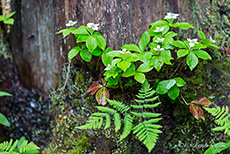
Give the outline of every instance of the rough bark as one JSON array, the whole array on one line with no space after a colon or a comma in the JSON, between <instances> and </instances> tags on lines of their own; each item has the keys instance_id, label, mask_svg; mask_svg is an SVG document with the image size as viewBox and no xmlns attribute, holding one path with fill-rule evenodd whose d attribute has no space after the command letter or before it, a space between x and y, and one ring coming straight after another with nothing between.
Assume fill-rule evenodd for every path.
<instances>
[{"instance_id":1,"label":"rough bark","mask_svg":"<svg viewBox=\"0 0 230 154\"><path fill-rule=\"evenodd\" d=\"M205 19L207 15L204 8L208 8L212 2L199 0L145 0L105 0L63 0L35 0L31 1L25 0L13 0L12 7L17 12L15 16L16 21L12 31L11 43L13 55L17 66L22 83L29 88L37 88L46 92L55 87L57 83L55 76L60 73L60 69L66 59L66 55L71 47L74 45L74 40L69 38L63 39L61 35L55 35L55 32L65 28L65 24L70 20L78 21L76 26L85 25L90 22L99 23L100 25L100 32L103 34L107 41L107 45L115 49L119 49L124 43L137 43L142 33L148 29L149 24L157 20L162 19L167 12L180 13L180 21L192 21L196 22ZM205 15L199 18L199 14L194 14L193 11L196 5L200 5L204 10L199 10ZM194 18L200 19L195 21Z\"/></svg>"}]
</instances>

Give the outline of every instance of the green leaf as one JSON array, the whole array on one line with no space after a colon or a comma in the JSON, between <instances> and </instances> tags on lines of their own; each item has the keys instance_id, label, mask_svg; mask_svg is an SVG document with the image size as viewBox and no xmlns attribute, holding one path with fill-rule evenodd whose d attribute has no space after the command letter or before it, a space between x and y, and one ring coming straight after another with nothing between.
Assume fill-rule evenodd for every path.
<instances>
[{"instance_id":1,"label":"green leaf","mask_svg":"<svg viewBox=\"0 0 230 154\"><path fill-rule=\"evenodd\" d=\"M87 42L85 41L87 40L89 36L87 35L80 35L79 37L78 35L77 42L78 43L83 42Z\"/></svg>"},{"instance_id":2,"label":"green leaf","mask_svg":"<svg viewBox=\"0 0 230 154\"><path fill-rule=\"evenodd\" d=\"M173 87L169 89L168 94L169 97L173 100L175 100L179 95L179 89L175 84Z\"/></svg>"},{"instance_id":3,"label":"green leaf","mask_svg":"<svg viewBox=\"0 0 230 154\"><path fill-rule=\"evenodd\" d=\"M183 42L179 40L175 40L177 41L173 41L172 44L173 45L180 48L184 48L187 49L187 47L184 42Z\"/></svg>"},{"instance_id":4,"label":"green leaf","mask_svg":"<svg viewBox=\"0 0 230 154\"><path fill-rule=\"evenodd\" d=\"M137 69L138 72L147 72L151 71L154 67L155 66L149 66L149 64L145 63L141 64Z\"/></svg>"},{"instance_id":5,"label":"green leaf","mask_svg":"<svg viewBox=\"0 0 230 154\"><path fill-rule=\"evenodd\" d=\"M186 22L180 22L182 23L178 23L172 24L173 27L177 27L183 29L194 28L193 25Z\"/></svg>"},{"instance_id":6,"label":"green leaf","mask_svg":"<svg viewBox=\"0 0 230 154\"><path fill-rule=\"evenodd\" d=\"M86 41L86 45L90 52L93 52L94 48L95 50L97 46L97 41L96 40L93 36L89 36L87 40Z\"/></svg>"},{"instance_id":7,"label":"green leaf","mask_svg":"<svg viewBox=\"0 0 230 154\"><path fill-rule=\"evenodd\" d=\"M120 131L121 125L120 114L116 113L114 115L114 119L115 131L116 133L119 129Z\"/></svg>"},{"instance_id":8,"label":"green leaf","mask_svg":"<svg viewBox=\"0 0 230 154\"><path fill-rule=\"evenodd\" d=\"M181 49L177 51L177 57L180 58L188 54L189 52L189 50L187 49Z\"/></svg>"},{"instance_id":9,"label":"green leaf","mask_svg":"<svg viewBox=\"0 0 230 154\"><path fill-rule=\"evenodd\" d=\"M198 33L201 39L206 39L205 35L202 31L198 30Z\"/></svg>"},{"instance_id":10,"label":"green leaf","mask_svg":"<svg viewBox=\"0 0 230 154\"><path fill-rule=\"evenodd\" d=\"M7 17L6 15L6 19L8 19L13 16L16 12L14 12L10 13Z\"/></svg>"},{"instance_id":11,"label":"green leaf","mask_svg":"<svg viewBox=\"0 0 230 154\"><path fill-rule=\"evenodd\" d=\"M72 28L74 29L70 32L73 33L75 35L89 35L89 32L87 31L87 27L83 26L80 26L80 27L76 29L77 28Z\"/></svg>"},{"instance_id":12,"label":"green leaf","mask_svg":"<svg viewBox=\"0 0 230 154\"><path fill-rule=\"evenodd\" d=\"M186 83L182 78L178 77L179 78L174 78L175 82L176 80L176 85L179 87L181 87L185 85Z\"/></svg>"},{"instance_id":13,"label":"green leaf","mask_svg":"<svg viewBox=\"0 0 230 154\"><path fill-rule=\"evenodd\" d=\"M129 51L132 51L141 52L138 46L134 44L126 44L122 46L121 49L125 49Z\"/></svg>"},{"instance_id":14,"label":"green leaf","mask_svg":"<svg viewBox=\"0 0 230 154\"><path fill-rule=\"evenodd\" d=\"M68 61L72 60L79 52L81 49L79 46L77 46L73 48L69 51L68 56Z\"/></svg>"},{"instance_id":15,"label":"green leaf","mask_svg":"<svg viewBox=\"0 0 230 154\"><path fill-rule=\"evenodd\" d=\"M142 84L144 83L145 79L145 75L142 73L137 73L134 75L134 79Z\"/></svg>"},{"instance_id":16,"label":"green leaf","mask_svg":"<svg viewBox=\"0 0 230 154\"><path fill-rule=\"evenodd\" d=\"M0 97L5 96L12 96L12 95L6 92L0 91Z\"/></svg>"},{"instance_id":17,"label":"green leaf","mask_svg":"<svg viewBox=\"0 0 230 154\"><path fill-rule=\"evenodd\" d=\"M122 76L125 77L129 77L135 75L136 71L135 73L135 67L134 63L131 63L131 64L127 70L123 72Z\"/></svg>"},{"instance_id":18,"label":"green leaf","mask_svg":"<svg viewBox=\"0 0 230 154\"><path fill-rule=\"evenodd\" d=\"M10 24L13 25L14 23L14 19L10 18L8 19L7 19L3 21L5 25L6 24Z\"/></svg>"},{"instance_id":19,"label":"green leaf","mask_svg":"<svg viewBox=\"0 0 230 154\"><path fill-rule=\"evenodd\" d=\"M146 47L150 40L150 36L148 32L146 30L142 35L140 40L139 43L139 47L142 53L144 51Z\"/></svg>"},{"instance_id":20,"label":"green leaf","mask_svg":"<svg viewBox=\"0 0 230 154\"><path fill-rule=\"evenodd\" d=\"M126 71L129 67L131 64L131 63L124 60L123 60L116 65L124 71Z\"/></svg>"},{"instance_id":21,"label":"green leaf","mask_svg":"<svg viewBox=\"0 0 230 154\"><path fill-rule=\"evenodd\" d=\"M103 36L99 35L94 35L94 37L96 40L98 46L103 50L105 50L106 44L106 42Z\"/></svg>"},{"instance_id":22,"label":"green leaf","mask_svg":"<svg viewBox=\"0 0 230 154\"><path fill-rule=\"evenodd\" d=\"M123 71L117 66L112 67L110 70L109 70L104 73L104 76L108 77L112 76L113 78L117 77L120 72Z\"/></svg>"},{"instance_id":23,"label":"green leaf","mask_svg":"<svg viewBox=\"0 0 230 154\"><path fill-rule=\"evenodd\" d=\"M6 117L4 115L0 113L0 124L1 124L5 126L10 127L10 124Z\"/></svg>"},{"instance_id":24,"label":"green leaf","mask_svg":"<svg viewBox=\"0 0 230 154\"><path fill-rule=\"evenodd\" d=\"M5 16L1 15L0 16L0 21L3 21L5 18Z\"/></svg>"},{"instance_id":25,"label":"green leaf","mask_svg":"<svg viewBox=\"0 0 230 154\"><path fill-rule=\"evenodd\" d=\"M192 50L201 49L207 48L207 46L201 43L196 43L194 47L191 47Z\"/></svg>"},{"instance_id":26,"label":"green leaf","mask_svg":"<svg viewBox=\"0 0 230 154\"><path fill-rule=\"evenodd\" d=\"M186 62L189 67L191 71L196 67L198 63L198 59L194 53L192 52L190 52L186 58Z\"/></svg>"},{"instance_id":27,"label":"green leaf","mask_svg":"<svg viewBox=\"0 0 230 154\"><path fill-rule=\"evenodd\" d=\"M124 128L122 133L120 137L120 141L127 137L130 133L132 129L133 123L133 116L132 118L129 114L125 114L124 123Z\"/></svg>"},{"instance_id":28,"label":"green leaf","mask_svg":"<svg viewBox=\"0 0 230 154\"><path fill-rule=\"evenodd\" d=\"M92 58L92 54L87 50L89 49L84 49L80 51L80 55L84 61L85 60L86 62L90 62Z\"/></svg>"},{"instance_id":29,"label":"green leaf","mask_svg":"<svg viewBox=\"0 0 230 154\"><path fill-rule=\"evenodd\" d=\"M112 63L112 58L113 60L112 56L109 55L108 52L113 50L111 48L107 48L102 54L102 61L105 66L109 66L107 65Z\"/></svg>"},{"instance_id":30,"label":"green leaf","mask_svg":"<svg viewBox=\"0 0 230 154\"><path fill-rule=\"evenodd\" d=\"M227 143L222 142L216 143L207 149L204 154L215 154L220 152L224 150L229 148L230 146L230 140L228 140Z\"/></svg>"},{"instance_id":31,"label":"green leaf","mask_svg":"<svg viewBox=\"0 0 230 154\"><path fill-rule=\"evenodd\" d=\"M168 90L176 84L176 81L172 79L168 80L165 80L158 83L156 91L157 91L157 94L164 94L168 92Z\"/></svg>"},{"instance_id":32,"label":"green leaf","mask_svg":"<svg viewBox=\"0 0 230 154\"><path fill-rule=\"evenodd\" d=\"M96 56L100 56L102 54L102 50L98 47L92 52L92 55Z\"/></svg>"},{"instance_id":33,"label":"green leaf","mask_svg":"<svg viewBox=\"0 0 230 154\"><path fill-rule=\"evenodd\" d=\"M211 59L209 60L213 59L211 57L206 51L202 50L196 50L191 52L195 53L193 54L197 54L195 55L202 59L206 60L207 59Z\"/></svg>"}]
</instances>

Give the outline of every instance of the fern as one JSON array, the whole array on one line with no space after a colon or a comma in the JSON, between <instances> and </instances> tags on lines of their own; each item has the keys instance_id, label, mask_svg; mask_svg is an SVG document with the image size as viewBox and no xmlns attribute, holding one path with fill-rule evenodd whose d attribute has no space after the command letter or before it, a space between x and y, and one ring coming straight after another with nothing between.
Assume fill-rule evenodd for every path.
<instances>
[{"instance_id":1,"label":"fern","mask_svg":"<svg viewBox=\"0 0 230 154\"><path fill-rule=\"evenodd\" d=\"M155 118L158 117L162 114L158 113L148 112L144 112L144 110L142 109L154 108L160 105L161 102L160 102L153 104L145 104L147 103L151 103L156 100L157 100L158 96L153 97L156 91L151 89L150 86L146 80L145 82L142 86L142 88L137 95L138 99L134 100L138 103L142 103L139 105L131 105L132 108L136 110L136 109L140 109L141 112L131 111L131 112L134 116L142 119L151 118L150 120L145 120L133 128L133 134L135 134L138 136L138 140L141 141L143 141L143 143L147 148L149 153L154 147L158 138L158 134L163 132L158 129L163 127L155 123L157 123L157 122L163 118Z\"/></svg>"},{"instance_id":2,"label":"fern","mask_svg":"<svg viewBox=\"0 0 230 154\"><path fill-rule=\"evenodd\" d=\"M212 115L215 116L215 123L220 126L213 129L211 130L215 131L219 131L226 130L223 132L229 136L230 136L230 122L229 117L230 119L230 114L228 113L229 111L229 107L226 106L225 108L223 105L222 110L219 106L215 108L203 108L207 111Z\"/></svg>"},{"instance_id":3,"label":"fern","mask_svg":"<svg viewBox=\"0 0 230 154\"><path fill-rule=\"evenodd\" d=\"M151 103L157 100L158 96L152 96L157 92L151 88L146 80L142 87L137 96L138 99L134 99L140 105L131 105L131 107L126 105L121 102L107 99L107 100L111 107L97 106L95 107L101 112L94 113L89 117L89 121L84 125L77 127L79 129L100 129L103 124L103 119L105 119L105 124L104 129L110 128L111 122L111 116L115 117L114 118L115 132L118 132L121 128L121 122L123 121L124 127L123 125L123 130L120 136L120 141L127 137L133 129L133 134L137 134L136 135L140 141L143 141L143 143L147 148L149 152L153 149L155 145L158 138L158 134L163 132L158 129L162 127L156 123L163 118L156 118L162 114L150 112L144 112L144 109L152 109L158 106L161 102ZM134 120L143 121L138 123L135 127ZM135 110L131 112L131 108ZM122 121L121 117L125 117Z\"/></svg>"},{"instance_id":4,"label":"fern","mask_svg":"<svg viewBox=\"0 0 230 154\"><path fill-rule=\"evenodd\" d=\"M152 123L155 123L155 120L147 120L149 121L145 121L139 124L133 128L133 134L135 134L137 135L139 140L142 141L143 141L144 144L148 149L149 154L154 147L158 138L158 133L162 133L162 131L158 130L158 129L162 127L162 126L154 124ZM159 118L156 120L157 122L162 119L160 118Z\"/></svg>"},{"instance_id":5,"label":"fern","mask_svg":"<svg viewBox=\"0 0 230 154\"><path fill-rule=\"evenodd\" d=\"M4 143L0 143L0 153L9 154L22 154L20 153L34 154L39 153L38 149L40 149L37 145L32 142L28 143L28 139L27 141L24 137L20 138L20 140L16 140L14 143L12 138L9 142L7 141L2 142Z\"/></svg>"},{"instance_id":6,"label":"fern","mask_svg":"<svg viewBox=\"0 0 230 154\"><path fill-rule=\"evenodd\" d=\"M132 117L128 114L126 114L124 120L124 127L123 132L120 137L120 141L127 137L130 133L132 131L133 121L133 117Z\"/></svg>"}]
</instances>

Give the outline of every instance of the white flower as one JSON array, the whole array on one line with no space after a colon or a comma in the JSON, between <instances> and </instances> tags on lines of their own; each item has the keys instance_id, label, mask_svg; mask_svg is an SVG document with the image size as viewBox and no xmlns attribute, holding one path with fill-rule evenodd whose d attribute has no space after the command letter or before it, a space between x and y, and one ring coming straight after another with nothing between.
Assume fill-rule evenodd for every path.
<instances>
[{"instance_id":1,"label":"white flower","mask_svg":"<svg viewBox=\"0 0 230 154\"><path fill-rule=\"evenodd\" d=\"M123 51L116 51L123 54L128 53L130 53L130 51L126 51L128 50L124 48L124 49L121 50Z\"/></svg>"},{"instance_id":2,"label":"white flower","mask_svg":"<svg viewBox=\"0 0 230 154\"><path fill-rule=\"evenodd\" d=\"M164 40L164 38L156 38L158 39L154 41L158 43L160 42L163 42Z\"/></svg>"},{"instance_id":3,"label":"white flower","mask_svg":"<svg viewBox=\"0 0 230 154\"><path fill-rule=\"evenodd\" d=\"M163 48L161 48L160 45L157 45L157 48L152 48L157 51L161 51L165 49Z\"/></svg>"},{"instance_id":4,"label":"white flower","mask_svg":"<svg viewBox=\"0 0 230 154\"><path fill-rule=\"evenodd\" d=\"M66 23L67 28L68 27L75 25L77 22L78 21L74 21L74 22L71 20L70 19L68 23Z\"/></svg>"},{"instance_id":5,"label":"white flower","mask_svg":"<svg viewBox=\"0 0 230 154\"><path fill-rule=\"evenodd\" d=\"M88 28L92 28L94 30L98 30L98 28L99 24L89 23L87 25Z\"/></svg>"},{"instance_id":6,"label":"white flower","mask_svg":"<svg viewBox=\"0 0 230 154\"><path fill-rule=\"evenodd\" d=\"M186 39L189 41L189 46L191 47L196 46L194 45L199 42L196 41L199 39L188 39L190 38Z\"/></svg>"},{"instance_id":7,"label":"white flower","mask_svg":"<svg viewBox=\"0 0 230 154\"><path fill-rule=\"evenodd\" d=\"M175 19L180 15L178 14L170 13L166 13L168 14L165 16L165 19L173 19L171 18Z\"/></svg>"},{"instance_id":8,"label":"white flower","mask_svg":"<svg viewBox=\"0 0 230 154\"><path fill-rule=\"evenodd\" d=\"M216 41L211 38L213 37L210 37L210 41L213 43L216 43Z\"/></svg>"},{"instance_id":9,"label":"white flower","mask_svg":"<svg viewBox=\"0 0 230 154\"><path fill-rule=\"evenodd\" d=\"M111 65L109 63L108 66L103 70L107 70L106 71L111 69Z\"/></svg>"},{"instance_id":10,"label":"white flower","mask_svg":"<svg viewBox=\"0 0 230 154\"><path fill-rule=\"evenodd\" d=\"M154 32L162 32L164 29L164 27L156 27L156 31L155 29Z\"/></svg>"}]
</instances>

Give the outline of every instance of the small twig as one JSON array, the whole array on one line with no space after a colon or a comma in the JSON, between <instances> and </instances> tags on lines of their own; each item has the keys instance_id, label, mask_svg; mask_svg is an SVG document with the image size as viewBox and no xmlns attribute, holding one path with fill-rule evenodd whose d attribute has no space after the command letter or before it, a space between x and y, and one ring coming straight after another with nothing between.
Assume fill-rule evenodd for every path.
<instances>
[{"instance_id":1,"label":"small twig","mask_svg":"<svg viewBox=\"0 0 230 154\"><path fill-rule=\"evenodd\" d=\"M187 103L183 96L182 96L180 92L180 95L182 99L186 105L189 105L191 103Z\"/></svg>"},{"instance_id":2,"label":"small twig","mask_svg":"<svg viewBox=\"0 0 230 154\"><path fill-rule=\"evenodd\" d=\"M66 79L63 87L62 88L60 95L61 94L62 94L67 84L69 76L70 69L71 59L68 63L67 74L66 75Z\"/></svg>"},{"instance_id":3,"label":"small twig","mask_svg":"<svg viewBox=\"0 0 230 154\"><path fill-rule=\"evenodd\" d=\"M179 68L183 63L184 62L186 57L180 62L179 66L175 69L175 70L170 76L171 79L172 77L175 73L176 73Z\"/></svg>"}]
</instances>

